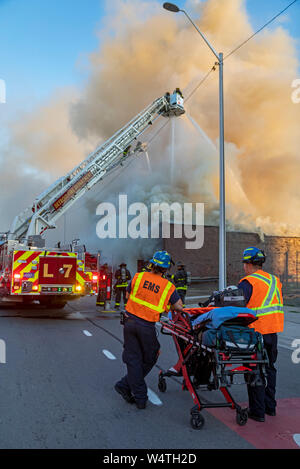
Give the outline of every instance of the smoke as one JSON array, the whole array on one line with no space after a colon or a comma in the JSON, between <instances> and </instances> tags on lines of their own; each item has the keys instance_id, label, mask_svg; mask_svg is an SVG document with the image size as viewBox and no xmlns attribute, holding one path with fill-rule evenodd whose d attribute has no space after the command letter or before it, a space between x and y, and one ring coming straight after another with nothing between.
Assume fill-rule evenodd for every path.
<instances>
[{"instance_id":1,"label":"smoke","mask_svg":"<svg viewBox=\"0 0 300 469\"><path fill-rule=\"evenodd\" d=\"M249 230L264 230L267 234L300 233L300 224L295 216L300 207L298 176L299 160L299 126L300 108L291 101L291 83L297 75L298 65L294 39L279 25L275 30L262 33L253 39L225 62L225 128L227 175L227 213L231 227ZM94 136L106 138L155 98L179 85L188 95L195 83L195 77L203 77L214 63L214 57L184 16L170 14L146 3L131 1L118 3L119 14L113 11L114 34L102 42L99 50L91 56L92 71L90 81L78 103L72 107L71 114L74 131L83 138ZM186 104L188 112L204 131L212 143L210 147L185 119L176 122L176 154L175 187L184 186L187 200L206 202L206 222L216 222L218 217L218 153L212 146L218 146L218 79L217 70ZM223 50L225 55L254 32L248 19L244 0L209 0L203 3L191 5L196 22L217 50ZM165 182L169 183L170 173L168 169L170 148L165 140L149 151L153 172L151 179L154 186L163 167L165 172ZM148 8L145 21L141 22L140 11ZM169 191L170 197L177 190L170 186ZM162 157L168 164L162 165ZM147 184L144 178L140 185Z\"/></svg>"},{"instance_id":2,"label":"smoke","mask_svg":"<svg viewBox=\"0 0 300 469\"><path fill-rule=\"evenodd\" d=\"M216 61L213 55L184 15L165 12L159 3L133 0L107 2L107 17L102 22L99 50L90 55L90 77L79 97L71 93L57 97L25 119L21 119L11 125L12 136L10 151L20 164L19 174L29 169L36 179L31 179L30 195L43 184L63 174L77 163L97 141L105 140L156 98L179 86L187 97ZM297 77L299 64L297 58L295 42L281 24L274 29L262 32L224 62L226 183L226 193L228 228L279 234L300 235L300 224L296 215L300 210L299 159L299 128L300 108L291 101L291 83ZM186 103L187 116L175 120L175 155L174 184L171 184L171 124L166 125L149 147L152 172L149 172L145 155L137 158L129 169L124 168L91 191L89 198L79 202L67 218L73 222L68 232L88 240L94 247L119 257L124 254L126 261L134 251L135 258L143 255L146 244L150 251L157 245L137 240L115 243L110 240L99 241L95 235L96 207L101 201L116 201L119 192L128 193L128 204L136 200L148 204L154 201L185 201L205 203L205 224L218 224L218 134L218 66L215 71ZM245 0L208 0L204 2L190 2L187 8L197 24L217 50L227 54L254 32L246 12ZM1 180L16 184L16 178L26 179L4 171ZM154 126L143 138L151 140L158 128Z\"/></svg>"},{"instance_id":3,"label":"smoke","mask_svg":"<svg viewBox=\"0 0 300 469\"><path fill-rule=\"evenodd\" d=\"M6 142L2 146L2 151L0 156L1 166L0 180L1 194L0 210L2 230L8 230L14 216L28 206L33 205L34 198L44 191L46 187L71 169L85 157L86 153L92 149L92 145L86 141L80 141L70 126L69 117L69 108L76 95L72 90L65 90L58 93L46 103L30 112L19 114L18 119L8 121L9 134L6 138Z\"/></svg>"}]
</instances>

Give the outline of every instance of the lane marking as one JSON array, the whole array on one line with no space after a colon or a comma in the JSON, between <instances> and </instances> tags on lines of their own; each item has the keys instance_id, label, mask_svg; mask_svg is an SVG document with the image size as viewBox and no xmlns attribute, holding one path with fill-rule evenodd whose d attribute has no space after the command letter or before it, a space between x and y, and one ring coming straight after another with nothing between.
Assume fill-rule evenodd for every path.
<instances>
[{"instance_id":1,"label":"lane marking","mask_svg":"<svg viewBox=\"0 0 300 469\"><path fill-rule=\"evenodd\" d=\"M294 433L293 438L296 444L300 447L300 434L295 434Z\"/></svg>"},{"instance_id":2,"label":"lane marking","mask_svg":"<svg viewBox=\"0 0 300 469\"><path fill-rule=\"evenodd\" d=\"M152 404L157 405L159 406L163 404L162 402L156 394L149 388L148 388L147 392L148 398Z\"/></svg>"},{"instance_id":3,"label":"lane marking","mask_svg":"<svg viewBox=\"0 0 300 469\"><path fill-rule=\"evenodd\" d=\"M294 350L290 347L286 345L278 343L278 347L280 347L291 351Z\"/></svg>"},{"instance_id":4,"label":"lane marking","mask_svg":"<svg viewBox=\"0 0 300 469\"><path fill-rule=\"evenodd\" d=\"M86 330L83 330L83 333L87 336L89 337L93 335L88 331Z\"/></svg>"},{"instance_id":5,"label":"lane marking","mask_svg":"<svg viewBox=\"0 0 300 469\"><path fill-rule=\"evenodd\" d=\"M109 359L112 360L116 360L116 357L109 351L105 349L102 350L102 351L105 356Z\"/></svg>"}]
</instances>

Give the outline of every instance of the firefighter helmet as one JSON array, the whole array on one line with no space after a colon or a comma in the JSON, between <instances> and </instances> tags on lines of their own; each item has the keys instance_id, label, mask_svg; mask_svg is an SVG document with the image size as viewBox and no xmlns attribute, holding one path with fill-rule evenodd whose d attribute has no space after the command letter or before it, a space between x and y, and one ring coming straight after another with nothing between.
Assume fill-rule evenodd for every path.
<instances>
[{"instance_id":1,"label":"firefighter helmet","mask_svg":"<svg viewBox=\"0 0 300 469\"><path fill-rule=\"evenodd\" d=\"M169 269L171 264L171 257L169 253L165 251L157 251L153 256L153 257L150 261L151 263L156 265L160 267L165 269Z\"/></svg>"},{"instance_id":2,"label":"firefighter helmet","mask_svg":"<svg viewBox=\"0 0 300 469\"><path fill-rule=\"evenodd\" d=\"M265 262L266 258L264 251L260 250L259 248L253 247L248 247L243 253L243 258L242 262L244 263L248 263L256 265L261 265Z\"/></svg>"}]
</instances>

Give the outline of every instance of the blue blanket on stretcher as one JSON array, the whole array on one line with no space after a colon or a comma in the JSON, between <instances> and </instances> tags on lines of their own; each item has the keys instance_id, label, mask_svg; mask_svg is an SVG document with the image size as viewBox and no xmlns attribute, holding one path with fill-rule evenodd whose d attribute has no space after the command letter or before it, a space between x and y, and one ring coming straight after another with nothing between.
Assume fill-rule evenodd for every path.
<instances>
[{"instance_id":1,"label":"blue blanket on stretcher","mask_svg":"<svg viewBox=\"0 0 300 469\"><path fill-rule=\"evenodd\" d=\"M227 306L225 307L215 308L208 312L200 315L196 318L193 321L192 317L191 320L193 327L207 321L206 328L210 328L217 329L222 323L226 321L234 318L238 316L239 314L244 313L253 314L251 315L256 316L256 312L253 310L245 307Z\"/></svg>"}]
</instances>

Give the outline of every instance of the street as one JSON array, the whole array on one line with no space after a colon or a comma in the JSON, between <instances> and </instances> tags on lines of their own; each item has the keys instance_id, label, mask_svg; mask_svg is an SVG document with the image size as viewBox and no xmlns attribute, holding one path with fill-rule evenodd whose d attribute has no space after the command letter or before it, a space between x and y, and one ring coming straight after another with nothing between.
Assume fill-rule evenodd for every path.
<instances>
[{"instance_id":1,"label":"street","mask_svg":"<svg viewBox=\"0 0 300 469\"><path fill-rule=\"evenodd\" d=\"M285 331L279 339L278 378L278 404L276 417L266 417L266 423L260 423L249 420L245 427L239 427L235 421L235 412L230 409L220 409L204 410L205 424L201 430L193 430L190 425L190 408L194 405L189 392L181 390L181 378L168 379L166 393L160 393L157 388L157 377L160 368L166 369L178 360L172 338L160 334L161 352L158 362L146 379L149 389L149 401L146 410L138 410L135 405L128 404L114 391L114 383L124 374L125 368L122 362L122 330L119 313L105 313L96 310L94 297L87 297L67 305L64 311L70 313L65 317L60 317L58 311L55 318L44 317L46 312L37 305L24 308L0 307L0 338L6 343L6 363L0 364L0 406L1 448L61 448L130 449L147 448L151 449L278 448L298 448L300 429L300 364L292 363L293 340L300 337L300 312L286 312ZM247 405L246 386L231 387L232 393L241 404ZM224 398L219 391L206 392L200 394L214 403ZM288 308L295 311L300 308Z\"/></svg>"}]
</instances>

